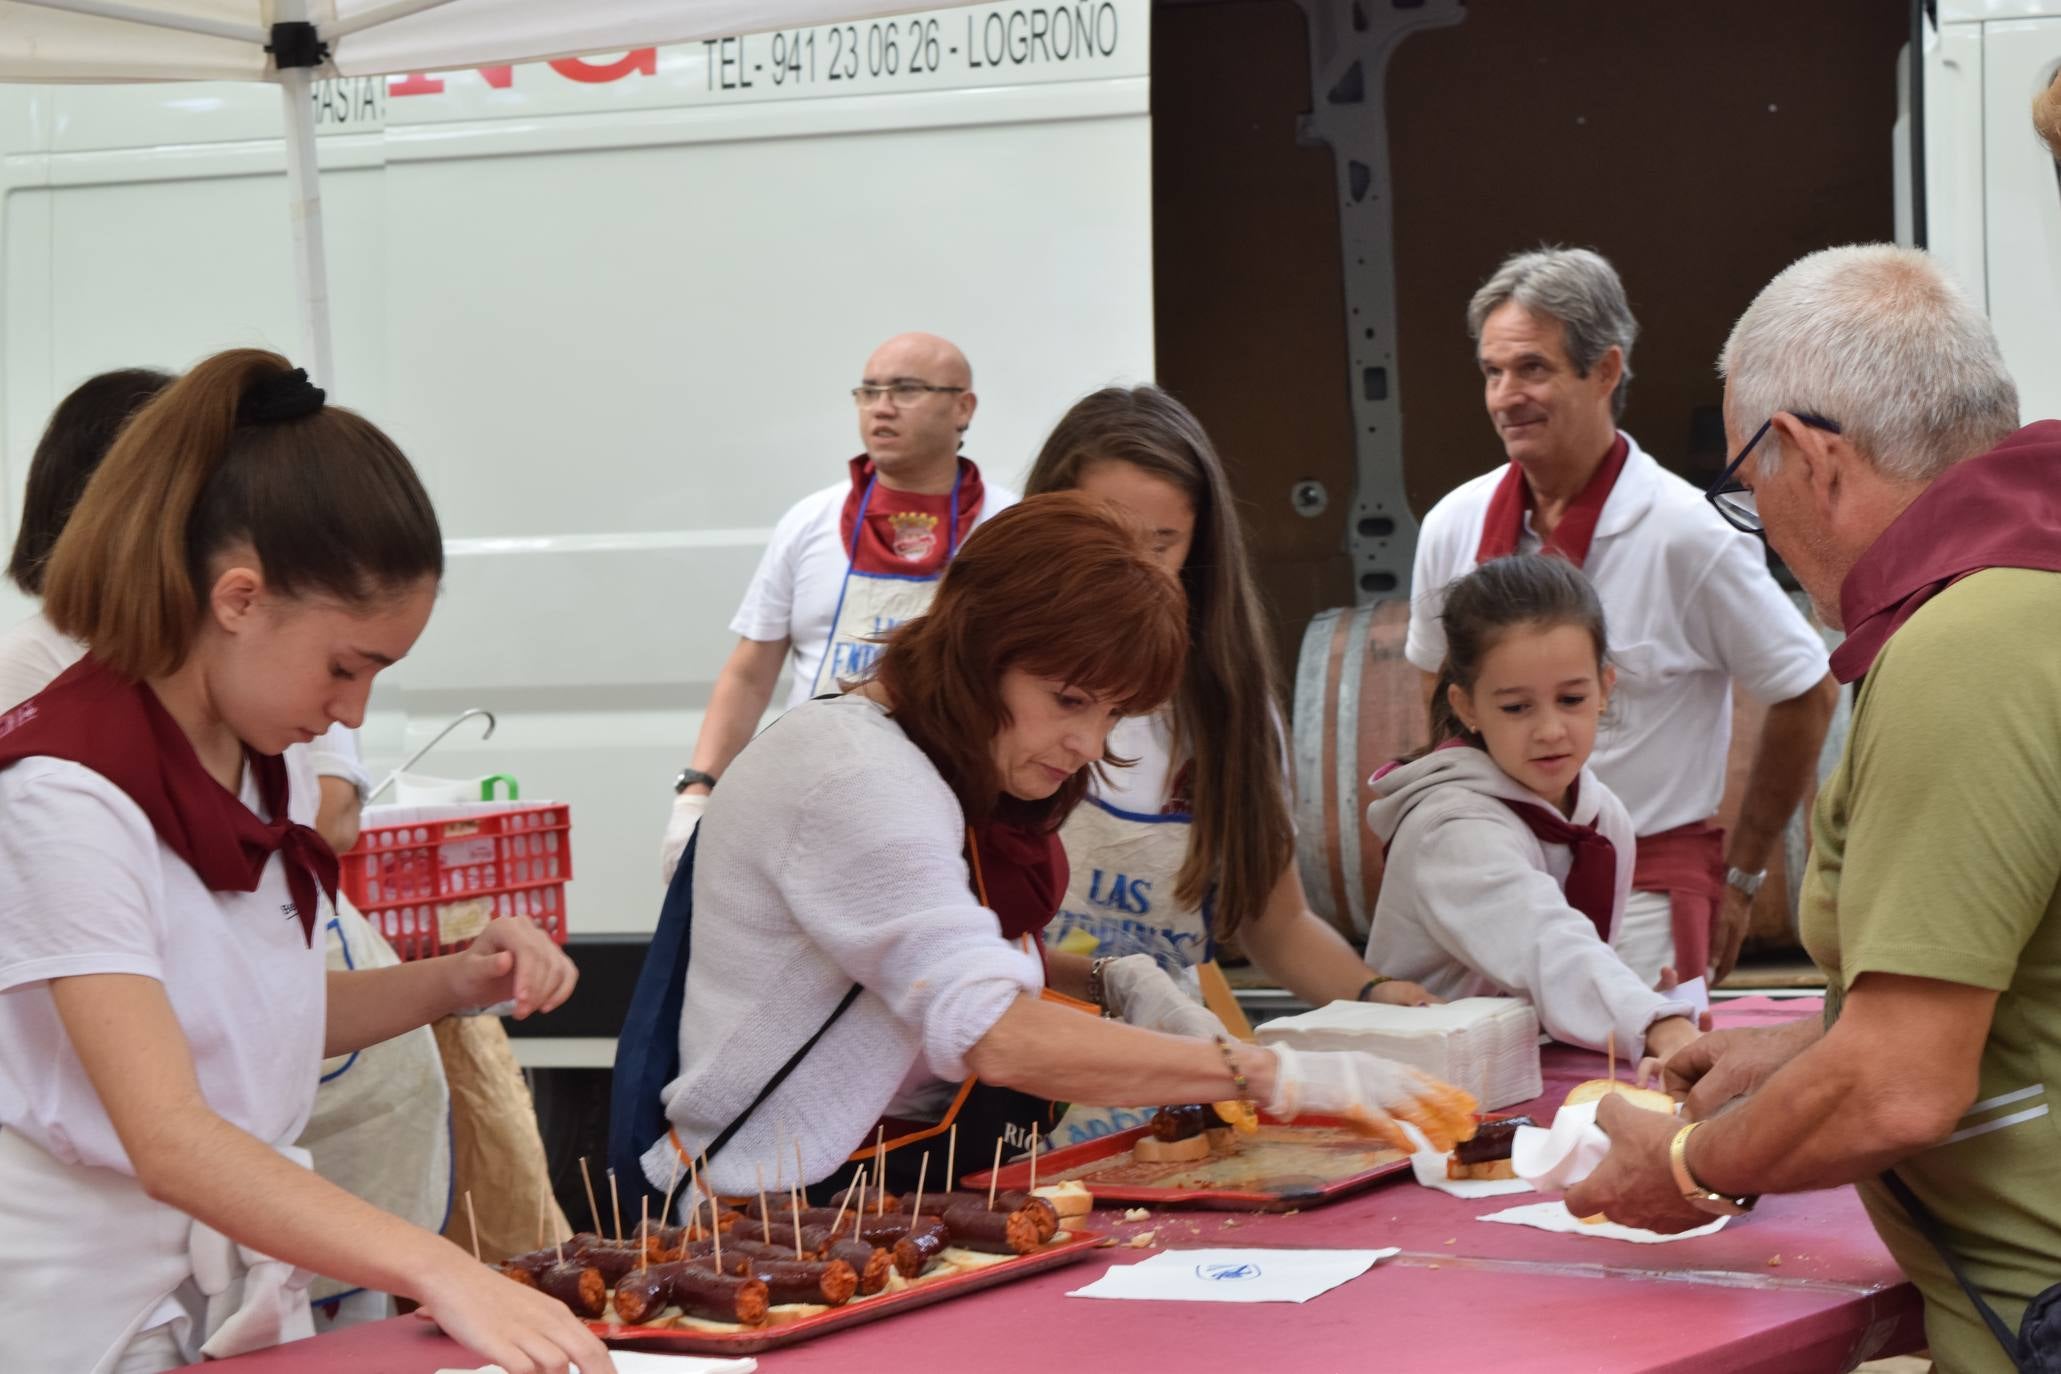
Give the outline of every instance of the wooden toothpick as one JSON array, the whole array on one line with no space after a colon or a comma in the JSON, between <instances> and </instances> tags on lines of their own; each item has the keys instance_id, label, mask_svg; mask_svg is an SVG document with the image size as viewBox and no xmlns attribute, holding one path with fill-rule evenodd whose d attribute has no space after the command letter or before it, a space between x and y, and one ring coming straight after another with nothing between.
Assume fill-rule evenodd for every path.
<instances>
[{"instance_id":1,"label":"wooden toothpick","mask_svg":"<svg viewBox=\"0 0 2061 1374\"><path fill-rule=\"evenodd\" d=\"M884 1187L885 1170L884 1163L884 1125L877 1127L876 1136L876 1151L875 1174L876 1189L879 1194L879 1211L876 1215L884 1215L885 1198Z\"/></svg>"},{"instance_id":2,"label":"wooden toothpick","mask_svg":"<svg viewBox=\"0 0 2061 1374\"><path fill-rule=\"evenodd\" d=\"M615 1225L614 1232L617 1245L620 1246L624 1240L617 1180L615 1171L612 1167L607 1170L611 1194L612 1210Z\"/></svg>"},{"instance_id":3,"label":"wooden toothpick","mask_svg":"<svg viewBox=\"0 0 2061 1374\"><path fill-rule=\"evenodd\" d=\"M797 1135L792 1142L794 1155L797 1168L797 1176L794 1186L798 1189L805 1187L807 1182L804 1171L801 1143Z\"/></svg>"},{"instance_id":4,"label":"wooden toothpick","mask_svg":"<svg viewBox=\"0 0 2061 1374\"><path fill-rule=\"evenodd\" d=\"M948 1134L948 1157L946 1171L946 1187L948 1192L957 1186L956 1167L956 1143L957 1125L955 1120Z\"/></svg>"},{"instance_id":5,"label":"wooden toothpick","mask_svg":"<svg viewBox=\"0 0 2061 1374\"><path fill-rule=\"evenodd\" d=\"M920 1210L927 1177L928 1152L924 1152L919 1165L919 1177L914 1202L911 1209L912 1226L921 1214Z\"/></svg>"},{"instance_id":6,"label":"wooden toothpick","mask_svg":"<svg viewBox=\"0 0 2061 1374\"><path fill-rule=\"evenodd\" d=\"M1034 1194L1037 1187L1037 1167L1040 1138L1038 1125L1034 1123L1032 1130L1029 1173L1029 1190Z\"/></svg>"},{"instance_id":7,"label":"wooden toothpick","mask_svg":"<svg viewBox=\"0 0 2061 1374\"><path fill-rule=\"evenodd\" d=\"M999 1135L995 1143L993 1163L991 1169L991 1180L988 1198L988 1210L992 1211L994 1207L1003 1142Z\"/></svg>"},{"instance_id":8,"label":"wooden toothpick","mask_svg":"<svg viewBox=\"0 0 2061 1374\"><path fill-rule=\"evenodd\" d=\"M483 1262L478 1235L476 1215L471 1190L467 1189L465 1193L465 1199L471 1235L472 1245L476 1261Z\"/></svg>"},{"instance_id":9,"label":"wooden toothpick","mask_svg":"<svg viewBox=\"0 0 2061 1374\"><path fill-rule=\"evenodd\" d=\"M804 1257L802 1252L799 1195L798 1190L790 1193L791 1212L793 1228L793 1237L797 1261L801 1261Z\"/></svg>"},{"instance_id":10,"label":"wooden toothpick","mask_svg":"<svg viewBox=\"0 0 2061 1374\"><path fill-rule=\"evenodd\" d=\"M758 1200L760 1204L760 1211L759 1215L762 1221L770 1219L768 1208L762 1165L755 1162L754 1169Z\"/></svg>"},{"instance_id":11,"label":"wooden toothpick","mask_svg":"<svg viewBox=\"0 0 2061 1374\"><path fill-rule=\"evenodd\" d=\"M547 1243L547 1216L550 1194L548 1190L539 1190L539 1208L537 1237L539 1250Z\"/></svg>"},{"instance_id":12,"label":"wooden toothpick","mask_svg":"<svg viewBox=\"0 0 2061 1374\"><path fill-rule=\"evenodd\" d=\"M860 1208L863 1212L863 1195L866 1179L866 1169L862 1165L855 1175L854 1186L847 1186L832 1225L833 1238L839 1233L846 1210L851 1204L854 1190L861 1195Z\"/></svg>"},{"instance_id":13,"label":"wooden toothpick","mask_svg":"<svg viewBox=\"0 0 2061 1374\"><path fill-rule=\"evenodd\" d=\"M712 1185L711 1185L708 1201L715 1268L718 1273L723 1272L720 1229L718 1223L717 1204Z\"/></svg>"},{"instance_id":14,"label":"wooden toothpick","mask_svg":"<svg viewBox=\"0 0 2061 1374\"><path fill-rule=\"evenodd\" d=\"M586 1194L590 1203L590 1210L594 1225L594 1231L597 1236L605 1236L606 1232L599 1214L595 1191L592 1183L587 1157L582 1156L579 1161L579 1165L585 1187Z\"/></svg>"},{"instance_id":15,"label":"wooden toothpick","mask_svg":"<svg viewBox=\"0 0 2061 1374\"><path fill-rule=\"evenodd\" d=\"M690 1157L688 1165L690 1188L690 1201L688 1239L700 1239L700 1189L698 1169L694 1160Z\"/></svg>"},{"instance_id":16,"label":"wooden toothpick","mask_svg":"<svg viewBox=\"0 0 2061 1374\"><path fill-rule=\"evenodd\" d=\"M1608 1080L1614 1087L1615 1081L1615 1042L1614 1027L1606 1031L1606 1060Z\"/></svg>"},{"instance_id":17,"label":"wooden toothpick","mask_svg":"<svg viewBox=\"0 0 2061 1374\"><path fill-rule=\"evenodd\" d=\"M640 1219L640 1257L639 1268L640 1272L647 1267L649 1255L649 1205L648 1192L642 1194L640 1199L642 1212Z\"/></svg>"},{"instance_id":18,"label":"wooden toothpick","mask_svg":"<svg viewBox=\"0 0 2061 1374\"><path fill-rule=\"evenodd\" d=\"M674 1194L681 1177L681 1166L677 1150L675 1150L672 1162L672 1172L668 1188L661 1211L661 1227L669 1225Z\"/></svg>"}]
</instances>

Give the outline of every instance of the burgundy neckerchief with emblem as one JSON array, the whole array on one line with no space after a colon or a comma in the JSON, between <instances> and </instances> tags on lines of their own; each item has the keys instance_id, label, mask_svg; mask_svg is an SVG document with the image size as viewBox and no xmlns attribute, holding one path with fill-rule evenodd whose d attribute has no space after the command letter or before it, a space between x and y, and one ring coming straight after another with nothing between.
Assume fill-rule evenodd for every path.
<instances>
[{"instance_id":1,"label":"burgundy neckerchief with emblem","mask_svg":"<svg viewBox=\"0 0 2061 1374\"><path fill-rule=\"evenodd\" d=\"M1628 440L1619 433L1594 475L1569 505L1549 538L1542 541L1541 553L1558 554L1579 568L1585 563L1602 509L1629 456ZM1491 497L1476 554L1477 564L1515 554L1519 549L1525 513L1535 505L1530 486L1517 462L1510 462Z\"/></svg>"},{"instance_id":2,"label":"burgundy neckerchief with emblem","mask_svg":"<svg viewBox=\"0 0 2061 1374\"><path fill-rule=\"evenodd\" d=\"M2047 420L2024 426L1986 453L1953 465L1906 508L1851 569L1841 588L1841 615L1847 637L1831 655L1831 668L1841 684L1864 677L1892 635L1927 601L1966 575L2001 567L2061 572L2061 421Z\"/></svg>"},{"instance_id":3,"label":"burgundy neckerchief with emblem","mask_svg":"<svg viewBox=\"0 0 2061 1374\"><path fill-rule=\"evenodd\" d=\"M312 947L318 912L316 887L334 899L340 866L320 833L288 818L288 774L282 757L245 752L263 804L275 820L263 821L207 772L184 732L147 685L128 681L89 655L70 668L39 694L0 717L0 769L30 757L51 757L83 765L118 787L145 813L160 840L191 867L210 891L254 892L273 853L283 853L288 888L307 941Z\"/></svg>"},{"instance_id":4,"label":"burgundy neckerchief with emblem","mask_svg":"<svg viewBox=\"0 0 2061 1374\"><path fill-rule=\"evenodd\" d=\"M952 553L979 520L985 491L979 471L973 461L960 457L956 492L930 494L899 491L877 481L873 462L864 454L850 459L851 486L840 517L840 536L855 572L930 577L940 574ZM865 529L854 532L863 505ZM950 527L956 499L957 528Z\"/></svg>"}]
</instances>

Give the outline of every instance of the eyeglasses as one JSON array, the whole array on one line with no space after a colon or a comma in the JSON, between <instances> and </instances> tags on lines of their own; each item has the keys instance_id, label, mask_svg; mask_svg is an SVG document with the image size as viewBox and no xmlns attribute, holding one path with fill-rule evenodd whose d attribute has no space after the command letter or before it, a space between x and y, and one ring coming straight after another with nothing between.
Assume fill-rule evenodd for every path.
<instances>
[{"instance_id":1,"label":"eyeglasses","mask_svg":"<svg viewBox=\"0 0 2061 1374\"><path fill-rule=\"evenodd\" d=\"M862 385L851 388L851 394L856 404L863 407L874 404L884 396L890 396L897 406L913 405L931 393L957 393L965 391L966 387L933 385L906 381L899 381L885 386Z\"/></svg>"},{"instance_id":2,"label":"eyeglasses","mask_svg":"<svg viewBox=\"0 0 2061 1374\"><path fill-rule=\"evenodd\" d=\"M1736 478L1738 469L1770 430L1773 419L1772 415L1755 432L1707 491L1706 498L1731 525L1745 533L1764 533L1764 525L1758 513L1755 495ZM1843 432L1838 422L1806 412L1789 411L1794 418L1811 427L1834 434Z\"/></svg>"}]
</instances>

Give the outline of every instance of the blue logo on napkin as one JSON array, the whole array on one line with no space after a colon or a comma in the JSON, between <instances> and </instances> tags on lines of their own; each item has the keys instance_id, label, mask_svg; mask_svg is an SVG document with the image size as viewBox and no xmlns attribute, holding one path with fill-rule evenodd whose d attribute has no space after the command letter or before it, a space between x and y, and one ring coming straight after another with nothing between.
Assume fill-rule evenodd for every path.
<instances>
[{"instance_id":1,"label":"blue logo on napkin","mask_svg":"<svg viewBox=\"0 0 2061 1374\"><path fill-rule=\"evenodd\" d=\"M1199 1278L1220 1281L1255 1280L1262 1275L1260 1267L1251 1263L1214 1263L1195 1266Z\"/></svg>"}]
</instances>

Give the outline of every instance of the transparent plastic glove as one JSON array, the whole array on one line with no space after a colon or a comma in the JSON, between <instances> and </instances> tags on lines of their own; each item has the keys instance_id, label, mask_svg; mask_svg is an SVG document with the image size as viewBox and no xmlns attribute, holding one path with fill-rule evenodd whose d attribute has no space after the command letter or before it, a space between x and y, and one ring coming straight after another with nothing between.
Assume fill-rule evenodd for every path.
<instances>
[{"instance_id":1,"label":"transparent plastic glove","mask_svg":"<svg viewBox=\"0 0 2061 1374\"><path fill-rule=\"evenodd\" d=\"M1275 1092L1266 1110L1278 1119L1289 1120L1308 1113L1342 1117L1360 1129L1409 1153L1418 1148L1397 1125L1400 1120L1416 1126L1434 1149L1446 1151L1474 1134L1476 1104L1469 1094L1406 1066L1363 1051L1296 1051L1279 1045L1270 1046L1276 1056Z\"/></svg>"},{"instance_id":2,"label":"transparent plastic glove","mask_svg":"<svg viewBox=\"0 0 2061 1374\"><path fill-rule=\"evenodd\" d=\"M1128 1024L1171 1034L1203 1038L1229 1035L1219 1018L1194 1001L1147 953L1118 957L1105 966L1103 974L1104 995L1111 1013Z\"/></svg>"},{"instance_id":3,"label":"transparent plastic glove","mask_svg":"<svg viewBox=\"0 0 2061 1374\"><path fill-rule=\"evenodd\" d=\"M710 798L706 793L684 792L677 795L672 806L661 847L662 883L670 885L683 853L699 822Z\"/></svg>"}]
</instances>

